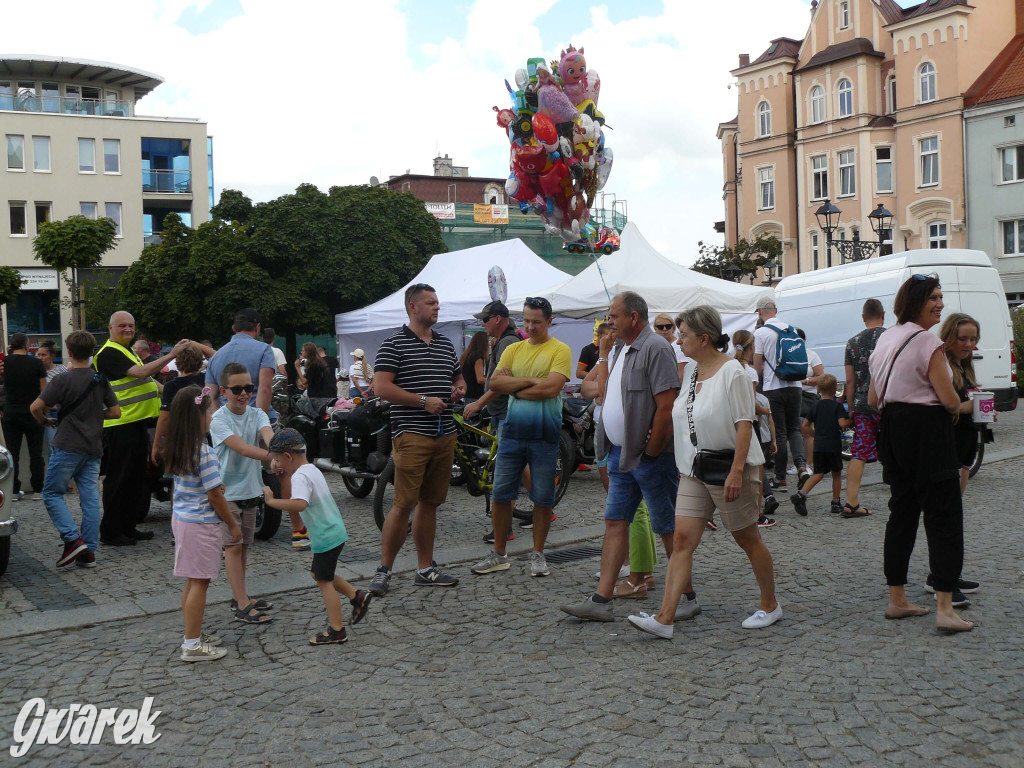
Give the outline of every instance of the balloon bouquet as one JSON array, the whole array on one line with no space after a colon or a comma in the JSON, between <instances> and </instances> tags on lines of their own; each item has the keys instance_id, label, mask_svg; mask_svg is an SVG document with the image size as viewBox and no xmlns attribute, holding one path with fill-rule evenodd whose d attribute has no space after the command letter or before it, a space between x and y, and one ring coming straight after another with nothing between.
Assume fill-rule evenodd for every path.
<instances>
[{"instance_id":1,"label":"balloon bouquet","mask_svg":"<svg viewBox=\"0 0 1024 768\"><path fill-rule=\"evenodd\" d=\"M515 91L505 80L513 108L496 108L498 125L505 129L511 144L509 176L505 190L524 212L533 211L540 215L547 231L570 240L593 240L597 230L589 223L589 210L597 191L604 187L612 167L613 151L605 145L603 129L605 117L597 108L600 92L600 79L596 72L587 69L583 47L577 50L570 44L550 66L541 58L528 59L526 68L517 70Z\"/></svg>"}]
</instances>

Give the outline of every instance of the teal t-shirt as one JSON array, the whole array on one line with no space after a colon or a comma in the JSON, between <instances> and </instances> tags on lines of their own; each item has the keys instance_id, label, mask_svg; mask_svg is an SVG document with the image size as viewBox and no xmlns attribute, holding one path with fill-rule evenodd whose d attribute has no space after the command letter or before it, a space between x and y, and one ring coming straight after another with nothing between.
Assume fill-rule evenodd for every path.
<instances>
[{"instance_id":1,"label":"teal t-shirt","mask_svg":"<svg viewBox=\"0 0 1024 768\"><path fill-rule=\"evenodd\" d=\"M221 408L215 413L211 422L210 433L220 466L222 479L225 486L225 498L230 501L245 500L263 496L262 487L261 461L245 457L227 447L225 442L232 434L251 446L259 446L259 432L262 427L270 427L269 417L262 409L248 406L242 415L233 414L226 406Z\"/></svg>"},{"instance_id":2,"label":"teal t-shirt","mask_svg":"<svg viewBox=\"0 0 1024 768\"><path fill-rule=\"evenodd\" d=\"M542 400L525 400L513 395L509 397L507 415L502 427L502 435L521 440L543 440L550 443L557 443L561 432L562 414L562 399L559 395ZM498 363L498 368L508 368L514 377L545 378L554 372L569 380L572 373L570 369L572 356L569 347L557 339L549 338L542 344L536 345L527 340L512 344L504 351Z\"/></svg>"},{"instance_id":3,"label":"teal t-shirt","mask_svg":"<svg viewBox=\"0 0 1024 768\"><path fill-rule=\"evenodd\" d=\"M313 464L305 464L294 472L291 479L291 499L303 499L309 505L299 514L309 533L312 553L317 553L329 551L348 540L347 532L339 509L332 496L322 473Z\"/></svg>"}]
</instances>

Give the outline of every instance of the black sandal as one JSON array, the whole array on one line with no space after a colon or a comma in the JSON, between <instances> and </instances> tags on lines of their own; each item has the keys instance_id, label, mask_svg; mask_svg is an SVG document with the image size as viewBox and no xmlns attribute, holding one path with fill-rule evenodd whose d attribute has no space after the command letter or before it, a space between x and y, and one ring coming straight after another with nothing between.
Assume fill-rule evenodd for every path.
<instances>
[{"instance_id":1,"label":"black sandal","mask_svg":"<svg viewBox=\"0 0 1024 768\"><path fill-rule=\"evenodd\" d=\"M348 640L346 629L343 627L339 631L330 627L310 638L309 643L312 645L345 644Z\"/></svg>"},{"instance_id":2,"label":"black sandal","mask_svg":"<svg viewBox=\"0 0 1024 768\"><path fill-rule=\"evenodd\" d=\"M355 597L350 602L352 609L350 623L354 625L360 622L364 617L370 604L372 597L370 593L364 590L357 590Z\"/></svg>"},{"instance_id":3,"label":"black sandal","mask_svg":"<svg viewBox=\"0 0 1024 768\"><path fill-rule=\"evenodd\" d=\"M268 611L274 608L273 603L261 598L253 602L252 606L259 611ZM235 611L238 607L237 601L232 598L230 602L230 610Z\"/></svg>"},{"instance_id":4,"label":"black sandal","mask_svg":"<svg viewBox=\"0 0 1024 768\"><path fill-rule=\"evenodd\" d=\"M256 603L254 602L243 608L238 608L233 611L235 620L243 623L252 624L263 624L268 623L274 619L268 614L263 613L256 607Z\"/></svg>"},{"instance_id":5,"label":"black sandal","mask_svg":"<svg viewBox=\"0 0 1024 768\"><path fill-rule=\"evenodd\" d=\"M858 504L855 508L848 503L846 503L841 514L841 518L848 519L858 517L866 517L872 514L869 510Z\"/></svg>"}]
</instances>

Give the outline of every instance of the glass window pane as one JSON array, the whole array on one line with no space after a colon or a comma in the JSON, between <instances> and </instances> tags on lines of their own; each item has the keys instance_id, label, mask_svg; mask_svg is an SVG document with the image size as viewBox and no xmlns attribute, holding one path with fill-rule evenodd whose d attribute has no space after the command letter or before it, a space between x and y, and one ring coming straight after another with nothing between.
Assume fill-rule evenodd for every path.
<instances>
[{"instance_id":1,"label":"glass window pane","mask_svg":"<svg viewBox=\"0 0 1024 768\"><path fill-rule=\"evenodd\" d=\"M116 226L116 236L120 237L122 235L121 220L121 203L105 203L105 217L113 220Z\"/></svg>"},{"instance_id":2,"label":"glass window pane","mask_svg":"<svg viewBox=\"0 0 1024 768\"><path fill-rule=\"evenodd\" d=\"M104 157L104 173L120 173L119 156L119 140L103 139Z\"/></svg>"},{"instance_id":3,"label":"glass window pane","mask_svg":"<svg viewBox=\"0 0 1024 768\"><path fill-rule=\"evenodd\" d=\"M95 140L90 138L79 138L79 168L80 172L95 172Z\"/></svg>"},{"instance_id":4,"label":"glass window pane","mask_svg":"<svg viewBox=\"0 0 1024 768\"><path fill-rule=\"evenodd\" d=\"M7 169L24 170L24 140L23 136L17 135L7 135L6 139L7 147Z\"/></svg>"},{"instance_id":5,"label":"glass window pane","mask_svg":"<svg viewBox=\"0 0 1024 768\"><path fill-rule=\"evenodd\" d=\"M1003 253L1007 255L1014 253L1015 239L1015 223L1012 221L1003 222L1003 237L1004 241L1003 246Z\"/></svg>"},{"instance_id":6,"label":"glass window pane","mask_svg":"<svg viewBox=\"0 0 1024 768\"><path fill-rule=\"evenodd\" d=\"M1018 241L1016 253L1019 254L1024 254L1024 220L1017 220L1015 223L1017 231Z\"/></svg>"},{"instance_id":7,"label":"glass window pane","mask_svg":"<svg viewBox=\"0 0 1024 768\"><path fill-rule=\"evenodd\" d=\"M50 222L51 203L35 203L36 228L36 232L39 233L39 227L42 223Z\"/></svg>"},{"instance_id":8,"label":"glass window pane","mask_svg":"<svg viewBox=\"0 0 1024 768\"><path fill-rule=\"evenodd\" d=\"M24 203L9 203L10 227L10 233L13 235L26 235L26 211Z\"/></svg>"},{"instance_id":9,"label":"glass window pane","mask_svg":"<svg viewBox=\"0 0 1024 768\"><path fill-rule=\"evenodd\" d=\"M80 214L94 221L97 217L97 204L94 202L80 202Z\"/></svg>"},{"instance_id":10,"label":"glass window pane","mask_svg":"<svg viewBox=\"0 0 1024 768\"><path fill-rule=\"evenodd\" d=\"M49 137L43 136L33 136L33 168L37 171L50 171L50 141Z\"/></svg>"}]
</instances>

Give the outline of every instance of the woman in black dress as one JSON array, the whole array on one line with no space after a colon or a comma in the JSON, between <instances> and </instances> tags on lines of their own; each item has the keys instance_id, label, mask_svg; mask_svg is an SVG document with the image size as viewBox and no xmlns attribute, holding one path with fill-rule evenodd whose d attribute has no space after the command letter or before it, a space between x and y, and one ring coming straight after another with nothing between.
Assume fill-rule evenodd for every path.
<instances>
[{"instance_id":1,"label":"woman in black dress","mask_svg":"<svg viewBox=\"0 0 1024 768\"><path fill-rule=\"evenodd\" d=\"M483 396L484 392L486 362L488 354L488 334L484 332L477 332L471 338L460 358L460 366L466 385L465 405L468 405Z\"/></svg>"}]
</instances>

